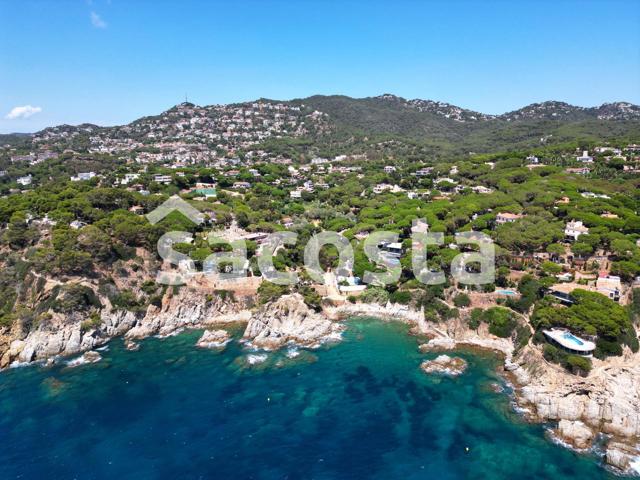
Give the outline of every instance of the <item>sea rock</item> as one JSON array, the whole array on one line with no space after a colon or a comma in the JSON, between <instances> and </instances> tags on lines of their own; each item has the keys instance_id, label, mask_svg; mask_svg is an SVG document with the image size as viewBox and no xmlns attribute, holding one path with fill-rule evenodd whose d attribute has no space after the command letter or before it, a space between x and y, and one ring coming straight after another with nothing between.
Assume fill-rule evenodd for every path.
<instances>
[{"instance_id":1,"label":"sea rock","mask_svg":"<svg viewBox=\"0 0 640 480\"><path fill-rule=\"evenodd\" d=\"M419 350L423 353L434 351L451 350L456 347L456 342L454 339L447 337L437 337L430 340L426 343L419 346Z\"/></svg>"},{"instance_id":2,"label":"sea rock","mask_svg":"<svg viewBox=\"0 0 640 480\"><path fill-rule=\"evenodd\" d=\"M572 421L563 419L559 423L556 433L559 439L579 449L586 449L590 447L595 436L593 430L580 421Z\"/></svg>"},{"instance_id":3,"label":"sea rock","mask_svg":"<svg viewBox=\"0 0 640 480\"><path fill-rule=\"evenodd\" d=\"M315 346L327 339L338 338L344 327L311 310L304 302L302 295L296 294L285 295L266 305L253 315L248 324L242 337L256 347L266 349L276 349L290 343L307 346Z\"/></svg>"},{"instance_id":4,"label":"sea rock","mask_svg":"<svg viewBox=\"0 0 640 480\"><path fill-rule=\"evenodd\" d=\"M230 340L230 336L228 332L224 330L206 330L195 345L201 348L217 348L224 347Z\"/></svg>"},{"instance_id":5,"label":"sea rock","mask_svg":"<svg viewBox=\"0 0 640 480\"><path fill-rule=\"evenodd\" d=\"M453 376L457 376L463 373L467 367L467 362L463 359L459 357L451 357L447 355L441 355L432 360L427 360L422 363L420 367L425 373L433 374L431 373L443 374Z\"/></svg>"},{"instance_id":6,"label":"sea rock","mask_svg":"<svg viewBox=\"0 0 640 480\"><path fill-rule=\"evenodd\" d=\"M95 351L87 351L81 356L68 362L67 365L69 367L74 367L85 364L90 363L96 363L102 359L101 355Z\"/></svg>"},{"instance_id":7,"label":"sea rock","mask_svg":"<svg viewBox=\"0 0 640 480\"><path fill-rule=\"evenodd\" d=\"M125 347L128 351L135 351L139 350L140 346L138 343L130 339L126 339L124 343Z\"/></svg>"},{"instance_id":8,"label":"sea rock","mask_svg":"<svg viewBox=\"0 0 640 480\"><path fill-rule=\"evenodd\" d=\"M611 442L607 445L606 456L605 454L606 463L619 469L628 474L640 474L640 450L624 443L615 442Z\"/></svg>"}]
</instances>

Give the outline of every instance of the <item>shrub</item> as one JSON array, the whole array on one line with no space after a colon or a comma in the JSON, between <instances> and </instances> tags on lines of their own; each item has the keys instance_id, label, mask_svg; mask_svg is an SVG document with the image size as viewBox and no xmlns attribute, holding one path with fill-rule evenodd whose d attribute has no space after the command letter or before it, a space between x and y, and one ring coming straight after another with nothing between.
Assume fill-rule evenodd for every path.
<instances>
[{"instance_id":1,"label":"shrub","mask_svg":"<svg viewBox=\"0 0 640 480\"><path fill-rule=\"evenodd\" d=\"M564 363L566 356L565 352L564 352L553 345L546 343L543 348L543 357L548 361L554 363Z\"/></svg>"},{"instance_id":2,"label":"shrub","mask_svg":"<svg viewBox=\"0 0 640 480\"><path fill-rule=\"evenodd\" d=\"M386 304L389 299L389 293L385 290L379 287L370 287L365 290L360 297L363 303L371 303Z\"/></svg>"},{"instance_id":3,"label":"shrub","mask_svg":"<svg viewBox=\"0 0 640 480\"><path fill-rule=\"evenodd\" d=\"M575 355L568 355L566 359L566 366L568 370L577 375L585 376L590 372L592 365L590 359L581 356Z\"/></svg>"},{"instance_id":4,"label":"shrub","mask_svg":"<svg viewBox=\"0 0 640 480\"><path fill-rule=\"evenodd\" d=\"M410 303L412 299L411 293L407 291L396 291L391 294L389 298L392 303L396 303L403 304L405 305Z\"/></svg>"},{"instance_id":5,"label":"shrub","mask_svg":"<svg viewBox=\"0 0 640 480\"><path fill-rule=\"evenodd\" d=\"M129 290L125 290L118 293L112 298L110 300L114 308L118 310L124 310L137 312L143 309L142 303L138 300L133 292Z\"/></svg>"},{"instance_id":6,"label":"shrub","mask_svg":"<svg viewBox=\"0 0 640 480\"><path fill-rule=\"evenodd\" d=\"M474 308L468 318L468 322L469 328L474 329L474 330L478 329L482 321L483 315L483 311L479 308Z\"/></svg>"},{"instance_id":7,"label":"shrub","mask_svg":"<svg viewBox=\"0 0 640 480\"><path fill-rule=\"evenodd\" d=\"M303 286L299 288L299 291L303 296L305 304L316 311L320 311L321 309L322 298L315 289L309 286Z\"/></svg>"},{"instance_id":8,"label":"shrub","mask_svg":"<svg viewBox=\"0 0 640 480\"><path fill-rule=\"evenodd\" d=\"M275 300L289 292L289 290L287 286L278 285L268 281L265 281L260 284L257 291L259 301L262 305Z\"/></svg>"},{"instance_id":9,"label":"shrub","mask_svg":"<svg viewBox=\"0 0 640 480\"><path fill-rule=\"evenodd\" d=\"M454 298L454 305L459 308L465 308L469 306L471 302L469 296L463 293L458 295Z\"/></svg>"},{"instance_id":10,"label":"shrub","mask_svg":"<svg viewBox=\"0 0 640 480\"><path fill-rule=\"evenodd\" d=\"M618 342L608 340L604 338L599 337L596 342L596 349L594 355L598 358L603 359L609 356L618 356L622 354L622 347Z\"/></svg>"},{"instance_id":11,"label":"shrub","mask_svg":"<svg viewBox=\"0 0 640 480\"><path fill-rule=\"evenodd\" d=\"M494 335L503 338L507 338L511 336L517 324L517 322L510 311L504 308L494 307L485 311L483 315L483 320L489 324L489 331Z\"/></svg>"},{"instance_id":12,"label":"shrub","mask_svg":"<svg viewBox=\"0 0 640 480\"><path fill-rule=\"evenodd\" d=\"M81 322L81 330L83 333L98 327L102 322L101 315L97 312L93 312L87 320Z\"/></svg>"},{"instance_id":13,"label":"shrub","mask_svg":"<svg viewBox=\"0 0 640 480\"><path fill-rule=\"evenodd\" d=\"M529 340L532 336L530 328L526 325L518 325L516 328L515 350L518 351L523 348L527 345Z\"/></svg>"},{"instance_id":14,"label":"shrub","mask_svg":"<svg viewBox=\"0 0 640 480\"><path fill-rule=\"evenodd\" d=\"M100 302L91 288L78 284L73 284L63 288L59 297L55 299L52 305L53 310L59 313L69 314L78 311L86 310L93 307L96 308L102 308Z\"/></svg>"}]
</instances>

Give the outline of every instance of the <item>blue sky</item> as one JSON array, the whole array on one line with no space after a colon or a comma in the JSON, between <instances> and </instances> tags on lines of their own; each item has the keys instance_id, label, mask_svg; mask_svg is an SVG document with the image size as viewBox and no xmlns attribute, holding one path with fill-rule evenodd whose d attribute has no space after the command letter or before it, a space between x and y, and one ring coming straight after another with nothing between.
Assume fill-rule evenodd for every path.
<instances>
[{"instance_id":1,"label":"blue sky","mask_svg":"<svg viewBox=\"0 0 640 480\"><path fill-rule=\"evenodd\" d=\"M260 98L292 99L315 94L342 94L359 97L393 93L404 97L440 100L487 113L502 113L533 102L556 99L586 107L617 99L640 104L640 1L440 1L234 1L186 1L62 0L56 1L0 0L0 132L33 131L55 124L88 122L106 125L125 123L144 115L156 114L184 100L185 94L197 104L226 103Z\"/></svg>"}]
</instances>

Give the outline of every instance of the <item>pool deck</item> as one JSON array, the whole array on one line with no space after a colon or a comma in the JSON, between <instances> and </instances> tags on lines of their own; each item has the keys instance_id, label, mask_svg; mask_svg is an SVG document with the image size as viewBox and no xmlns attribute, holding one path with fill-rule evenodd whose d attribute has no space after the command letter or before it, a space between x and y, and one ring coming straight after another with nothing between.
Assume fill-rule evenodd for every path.
<instances>
[{"instance_id":1,"label":"pool deck","mask_svg":"<svg viewBox=\"0 0 640 480\"><path fill-rule=\"evenodd\" d=\"M543 334L548 338L570 352L585 356L589 356L592 354L596 347L595 343L581 338L564 329L553 329L549 330L543 330Z\"/></svg>"}]
</instances>

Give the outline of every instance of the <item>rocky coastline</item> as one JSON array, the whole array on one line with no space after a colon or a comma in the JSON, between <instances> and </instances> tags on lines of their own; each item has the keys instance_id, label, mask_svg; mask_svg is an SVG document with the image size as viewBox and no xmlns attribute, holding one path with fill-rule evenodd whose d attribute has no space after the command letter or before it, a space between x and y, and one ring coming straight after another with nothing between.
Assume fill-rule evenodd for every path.
<instances>
[{"instance_id":1,"label":"rocky coastline","mask_svg":"<svg viewBox=\"0 0 640 480\"><path fill-rule=\"evenodd\" d=\"M420 347L422 351L446 352L462 346L491 350L505 357L502 372L514 387L514 400L526 419L533 422L549 422L557 425L554 433L559 440L579 450L589 449L600 434L608 437L605 462L627 473L634 473L640 457L640 355L625 351L624 355L603 361L594 360L594 368L586 378L572 375L545 361L539 348L529 345L515 353L512 340L494 337L484 326L471 331L463 317L438 324L427 322L422 312L401 305L351 304L325 307L320 313L310 309L299 294L286 295L265 305L256 306L248 299L231 300L219 297L203 302L201 293L184 287L178 294L165 296L160 307L150 306L143 314L110 309L104 312L99 327L84 330L77 318L55 318L53 322L35 329L23 338L11 339L0 360L0 368L4 368L78 354L96 349L114 337L123 336L128 348L137 349L137 340L154 335L167 336L186 328L202 328L207 330L197 345L202 347L223 346L227 340L217 328L222 325L234 322L247 324L241 340L248 346L263 350L273 350L288 345L316 347L327 341L339 339L344 326L340 321L347 317L368 316L404 322L412 327L411 333L430 339Z\"/></svg>"}]
</instances>

